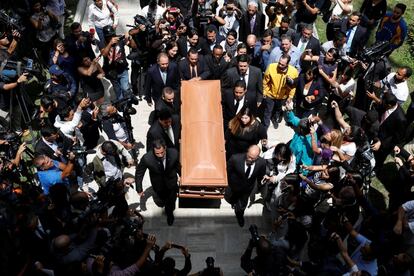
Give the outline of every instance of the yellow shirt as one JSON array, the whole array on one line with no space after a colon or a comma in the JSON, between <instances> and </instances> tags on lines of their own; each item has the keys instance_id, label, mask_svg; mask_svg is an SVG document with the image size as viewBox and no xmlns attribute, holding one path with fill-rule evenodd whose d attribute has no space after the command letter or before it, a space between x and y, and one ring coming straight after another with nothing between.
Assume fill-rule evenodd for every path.
<instances>
[{"instance_id":1,"label":"yellow shirt","mask_svg":"<svg viewBox=\"0 0 414 276\"><path fill-rule=\"evenodd\" d=\"M289 77L292 79L296 79L298 76L298 70L291 65L288 66L288 70L284 73L278 72L277 67L278 63L270 63L264 75L263 80L263 95L272 99L276 99L280 100L289 98L293 99L296 89L294 85L293 88L289 87L286 83L286 78Z\"/></svg>"}]
</instances>

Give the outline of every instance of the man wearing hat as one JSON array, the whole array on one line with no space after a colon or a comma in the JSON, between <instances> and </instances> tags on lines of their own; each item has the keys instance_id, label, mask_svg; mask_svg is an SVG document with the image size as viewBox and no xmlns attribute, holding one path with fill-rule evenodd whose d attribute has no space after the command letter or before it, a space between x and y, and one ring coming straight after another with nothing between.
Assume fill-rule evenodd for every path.
<instances>
[{"instance_id":1,"label":"man wearing hat","mask_svg":"<svg viewBox=\"0 0 414 276\"><path fill-rule=\"evenodd\" d=\"M121 36L116 35L115 30L111 25L103 27L103 32L105 39L100 45L101 49L100 48L101 53L104 58L104 63L103 68L105 72L106 77L110 80L113 86L117 99L121 99L130 93L128 69L128 65L125 50L125 46L135 49L137 47L135 41L131 37L128 32Z\"/></svg>"},{"instance_id":2,"label":"man wearing hat","mask_svg":"<svg viewBox=\"0 0 414 276\"><path fill-rule=\"evenodd\" d=\"M57 65L53 65L49 68L50 78L47 82L45 87L48 93L54 97L57 96L63 96L69 100L73 99L77 91L77 87L76 82L69 74L65 72Z\"/></svg>"}]
</instances>

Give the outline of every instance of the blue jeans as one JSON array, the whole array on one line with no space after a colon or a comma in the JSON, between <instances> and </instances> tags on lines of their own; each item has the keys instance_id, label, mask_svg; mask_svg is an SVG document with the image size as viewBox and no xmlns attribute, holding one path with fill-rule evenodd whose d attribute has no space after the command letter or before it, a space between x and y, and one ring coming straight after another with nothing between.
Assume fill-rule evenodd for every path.
<instances>
[{"instance_id":1,"label":"blue jeans","mask_svg":"<svg viewBox=\"0 0 414 276\"><path fill-rule=\"evenodd\" d=\"M118 74L116 79L111 79L111 82L113 86L116 96L118 100L123 98L127 93L129 89L129 82L128 69L125 69L123 72Z\"/></svg>"},{"instance_id":2,"label":"blue jeans","mask_svg":"<svg viewBox=\"0 0 414 276\"><path fill-rule=\"evenodd\" d=\"M266 128L267 129L270 125L270 121L274 119L275 121L279 115L280 116L281 116L282 108L286 100L282 100L272 99L267 97L263 99L264 105L265 103L264 111L264 115L263 124Z\"/></svg>"},{"instance_id":3,"label":"blue jeans","mask_svg":"<svg viewBox=\"0 0 414 276\"><path fill-rule=\"evenodd\" d=\"M99 28L95 26L95 30L97 35L100 42L101 47L102 46L105 46L106 42L105 44L105 39L103 31L103 28Z\"/></svg>"}]
</instances>

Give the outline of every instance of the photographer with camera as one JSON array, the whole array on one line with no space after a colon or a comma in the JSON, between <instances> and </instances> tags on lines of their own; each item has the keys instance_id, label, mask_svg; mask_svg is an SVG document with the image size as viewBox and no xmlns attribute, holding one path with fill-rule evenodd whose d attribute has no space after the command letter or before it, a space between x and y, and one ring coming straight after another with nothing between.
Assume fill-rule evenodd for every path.
<instances>
[{"instance_id":1,"label":"photographer with camera","mask_svg":"<svg viewBox=\"0 0 414 276\"><path fill-rule=\"evenodd\" d=\"M100 188L107 186L107 182L111 179L115 180L123 178L123 173L125 165L129 167L133 165L134 161L131 155L119 142L112 140L108 140L97 146L95 152L87 155L86 158L86 166L83 173L84 175L84 183L82 190L89 193L91 188L93 192L97 193Z\"/></svg>"},{"instance_id":2,"label":"photographer with camera","mask_svg":"<svg viewBox=\"0 0 414 276\"><path fill-rule=\"evenodd\" d=\"M53 160L45 155L40 155L36 157L33 161L38 171L37 174L42 188L45 195L48 195L51 188L56 185L61 185L65 186L68 191L70 182L69 178L72 174L74 170L74 164L75 156L73 153L69 153L68 158L68 162L67 164Z\"/></svg>"},{"instance_id":3,"label":"photographer with camera","mask_svg":"<svg viewBox=\"0 0 414 276\"><path fill-rule=\"evenodd\" d=\"M154 275L171 276L173 275L178 276L182 276L187 275L191 270L192 265L191 264L191 258L190 260L191 255L189 253L188 248L184 247L185 246L178 245L168 241L157 253L155 257L155 262ZM185 258L185 264L183 269L179 270L175 268L175 261L173 258L169 257L164 258L165 252L173 248L179 249Z\"/></svg>"},{"instance_id":4,"label":"photographer with camera","mask_svg":"<svg viewBox=\"0 0 414 276\"><path fill-rule=\"evenodd\" d=\"M104 40L102 45L106 45L100 50L104 60L104 64L103 68L105 72L106 76L111 82L113 86L116 96L118 100L122 99L130 94L129 80L128 69L128 63L126 57L125 45L131 48L136 48L136 44L128 32L120 36L116 35L115 30L111 25L106 25L103 29Z\"/></svg>"},{"instance_id":5,"label":"photographer with camera","mask_svg":"<svg viewBox=\"0 0 414 276\"><path fill-rule=\"evenodd\" d=\"M46 83L45 87L47 94L53 97L64 97L67 102L72 103L77 92L77 86L76 82L72 77L72 76L65 72L57 65L53 65L49 67L50 79Z\"/></svg>"},{"instance_id":6,"label":"photographer with camera","mask_svg":"<svg viewBox=\"0 0 414 276\"><path fill-rule=\"evenodd\" d=\"M241 268L249 275L278 275L280 267L277 264L282 261L280 258L276 258L273 251L272 246L268 239L264 236L259 236L257 226L252 224L249 228L251 235L248 245L244 253L241 257ZM253 248L256 248L256 256L252 258Z\"/></svg>"},{"instance_id":7,"label":"photographer with camera","mask_svg":"<svg viewBox=\"0 0 414 276\"><path fill-rule=\"evenodd\" d=\"M93 49L92 50L92 45L98 45L99 41L94 38L94 33L87 32L82 30L82 25L78 22L73 22L70 27L70 34L66 36L65 41L66 48L70 55L75 58L76 64L80 64L82 62L81 58L86 56L93 60L95 59L95 53Z\"/></svg>"},{"instance_id":8,"label":"photographer with camera","mask_svg":"<svg viewBox=\"0 0 414 276\"><path fill-rule=\"evenodd\" d=\"M135 42L137 47L131 51L131 53L126 57L131 60L131 83L133 94L139 96L140 100L144 95L144 89L145 81L148 69L154 58L151 58L154 53L151 48L151 43L155 34L155 27L148 18L143 16L137 15L134 17L135 27L129 31L129 33Z\"/></svg>"},{"instance_id":9,"label":"photographer with camera","mask_svg":"<svg viewBox=\"0 0 414 276\"><path fill-rule=\"evenodd\" d=\"M59 25L57 16L48 9L42 6L42 1L38 0L32 1L32 11L33 13L30 18L30 21L33 27L36 31L36 36L37 40L35 43L40 51L45 64L49 59L49 53L52 48L52 44L54 40L57 36L58 27Z\"/></svg>"},{"instance_id":10,"label":"photographer with camera","mask_svg":"<svg viewBox=\"0 0 414 276\"><path fill-rule=\"evenodd\" d=\"M61 133L57 128L50 124L47 124L42 127L40 132L41 136L37 142L35 146L35 153L39 155L44 155L56 161L67 163L66 157L62 154L69 151L73 145L73 141Z\"/></svg>"},{"instance_id":11,"label":"photographer with camera","mask_svg":"<svg viewBox=\"0 0 414 276\"><path fill-rule=\"evenodd\" d=\"M124 117L119 113L117 107L110 103L106 102L100 106L100 113L103 131L105 132L109 139L114 140L122 144L127 150L131 150L134 146L130 140L129 142L128 131Z\"/></svg>"},{"instance_id":12,"label":"photographer with camera","mask_svg":"<svg viewBox=\"0 0 414 276\"><path fill-rule=\"evenodd\" d=\"M242 15L242 11L238 8L238 2L233 0L231 0L226 3L219 12L219 17L223 19L224 20L224 24L223 25L219 27L219 32L221 36L226 37L228 32L232 30L236 31L238 34L240 25L240 19Z\"/></svg>"},{"instance_id":13,"label":"photographer with camera","mask_svg":"<svg viewBox=\"0 0 414 276\"><path fill-rule=\"evenodd\" d=\"M191 274L188 276L222 276L224 275L222 269L219 267L215 267L214 262L215 264L215 261L213 257L207 257L206 261L206 268L196 273Z\"/></svg>"},{"instance_id":14,"label":"photographer with camera","mask_svg":"<svg viewBox=\"0 0 414 276\"><path fill-rule=\"evenodd\" d=\"M165 13L165 8L157 3L158 2L162 2L158 0L150 0L147 6L142 7L141 10L140 15L148 19L153 23L163 18L163 14Z\"/></svg>"}]
</instances>

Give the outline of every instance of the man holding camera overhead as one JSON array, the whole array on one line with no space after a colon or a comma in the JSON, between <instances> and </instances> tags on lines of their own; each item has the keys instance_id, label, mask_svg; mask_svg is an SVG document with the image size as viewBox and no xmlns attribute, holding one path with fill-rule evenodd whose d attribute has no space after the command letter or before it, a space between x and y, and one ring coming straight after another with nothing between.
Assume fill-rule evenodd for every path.
<instances>
[{"instance_id":1,"label":"man holding camera overhead","mask_svg":"<svg viewBox=\"0 0 414 276\"><path fill-rule=\"evenodd\" d=\"M286 103L291 103L294 96L296 88L295 87L296 80L298 76L298 71L296 68L289 64L290 60L290 56L284 53L280 58L278 63L270 63L263 77L263 100L265 105L263 125L267 128L269 128L271 119L275 129L282 120L282 106Z\"/></svg>"},{"instance_id":2,"label":"man holding camera overhead","mask_svg":"<svg viewBox=\"0 0 414 276\"><path fill-rule=\"evenodd\" d=\"M101 53L104 58L104 64L103 68L105 72L106 77L110 80L113 86L116 96L118 100L124 98L129 92L129 87L128 64L126 59L125 46L129 46L131 48L136 48L136 43L131 37L128 32L124 35L120 36L116 35L115 29L110 25L103 27L103 32L105 40L104 42L105 46L101 49Z\"/></svg>"}]
</instances>

